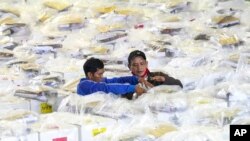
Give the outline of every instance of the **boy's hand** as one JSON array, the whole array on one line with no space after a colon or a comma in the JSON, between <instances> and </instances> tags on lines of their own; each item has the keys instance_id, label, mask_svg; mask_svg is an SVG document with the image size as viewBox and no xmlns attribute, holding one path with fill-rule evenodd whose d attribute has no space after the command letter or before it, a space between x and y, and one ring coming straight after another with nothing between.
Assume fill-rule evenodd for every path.
<instances>
[{"instance_id":1,"label":"boy's hand","mask_svg":"<svg viewBox=\"0 0 250 141\"><path fill-rule=\"evenodd\" d=\"M139 96L146 92L147 91L140 86L141 85L136 85L135 90L136 94Z\"/></svg>"}]
</instances>

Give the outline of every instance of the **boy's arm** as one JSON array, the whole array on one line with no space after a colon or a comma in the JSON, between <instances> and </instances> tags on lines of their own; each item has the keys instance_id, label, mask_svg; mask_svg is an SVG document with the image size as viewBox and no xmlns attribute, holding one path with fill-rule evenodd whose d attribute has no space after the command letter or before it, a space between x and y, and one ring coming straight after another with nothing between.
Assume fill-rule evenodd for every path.
<instances>
[{"instance_id":1,"label":"boy's arm","mask_svg":"<svg viewBox=\"0 0 250 141\"><path fill-rule=\"evenodd\" d=\"M86 95L100 91L107 93L112 93L118 95L122 95L128 93L134 93L136 90L136 86L134 85L121 84L113 83L115 84L109 83L110 84L103 82L96 82L88 80L84 80L86 81L81 81L78 85L77 89L77 93L80 95Z\"/></svg>"},{"instance_id":2,"label":"boy's arm","mask_svg":"<svg viewBox=\"0 0 250 141\"><path fill-rule=\"evenodd\" d=\"M107 79L106 77L105 82L108 83L128 83L132 85L135 85L139 83L138 78L139 77L133 76L124 76L122 77L118 77Z\"/></svg>"}]
</instances>

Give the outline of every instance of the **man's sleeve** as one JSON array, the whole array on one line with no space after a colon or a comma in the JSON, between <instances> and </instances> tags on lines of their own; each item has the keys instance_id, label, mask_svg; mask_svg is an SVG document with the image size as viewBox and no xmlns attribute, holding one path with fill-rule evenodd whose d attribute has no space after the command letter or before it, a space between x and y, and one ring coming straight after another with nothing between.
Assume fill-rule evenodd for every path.
<instances>
[{"instance_id":1,"label":"man's sleeve","mask_svg":"<svg viewBox=\"0 0 250 141\"><path fill-rule=\"evenodd\" d=\"M182 89L183 87L183 86L180 80L174 78L167 75L163 76L165 77L165 81L164 84L167 85L179 85Z\"/></svg>"},{"instance_id":2,"label":"man's sleeve","mask_svg":"<svg viewBox=\"0 0 250 141\"><path fill-rule=\"evenodd\" d=\"M118 95L123 95L128 93L132 93L135 92L135 85L121 84L113 83L115 84L110 84L102 82L85 81L81 81L83 82L80 82L77 88L77 93L80 95L86 95L100 91L107 93L112 93Z\"/></svg>"},{"instance_id":3,"label":"man's sleeve","mask_svg":"<svg viewBox=\"0 0 250 141\"><path fill-rule=\"evenodd\" d=\"M107 82L105 83L128 83L132 85L135 85L139 83L138 80L139 79L135 76L126 76L122 77L118 77L104 80Z\"/></svg>"},{"instance_id":4,"label":"man's sleeve","mask_svg":"<svg viewBox=\"0 0 250 141\"><path fill-rule=\"evenodd\" d=\"M183 87L183 86L180 80L174 78L169 76L166 74L162 72L153 72L152 74L151 72L151 77L156 76L162 76L166 79L165 80L163 83L161 82L154 81L150 80L148 81L151 83L155 86L162 85L179 85L182 89Z\"/></svg>"}]
</instances>

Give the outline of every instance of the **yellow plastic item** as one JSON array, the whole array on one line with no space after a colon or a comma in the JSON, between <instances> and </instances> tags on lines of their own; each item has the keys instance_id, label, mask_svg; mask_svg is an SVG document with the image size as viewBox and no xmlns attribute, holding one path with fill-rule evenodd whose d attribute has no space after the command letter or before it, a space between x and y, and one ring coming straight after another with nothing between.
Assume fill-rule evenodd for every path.
<instances>
[{"instance_id":1,"label":"yellow plastic item","mask_svg":"<svg viewBox=\"0 0 250 141\"><path fill-rule=\"evenodd\" d=\"M96 47L90 49L96 53L104 54L108 52L108 49L104 47L100 46Z\"/></svg>"},{"instance_id":2,"label":"yellow plastic item","mask_svg":"<svg viewBox=\"0 0 250 141\"><path fill-rule=\"evenodd\" d=\"M14 19L9 17L7 17L3 19L0 19L0 25L3 24L13 24L18 22Z\"/></svg>"},{"instance_id":3,"label":"yellow plastic item","mask_svg":"<svg viewBox=\"0 0 250 141\"><path fill-rule=\"evenodd\" d=\"M11 8L2 8L4 9L0 9L9 13L11 13L19 17L20 15L19 9L18 11L15 7L15 9Z\"/></svg>"},{"instance_id":4,"label":"yellow plastic item","mask_svg":"<svg viewBox=\"0 0 250 141\"><path fill-rule=\"evenodd\" d=\"M233 54L229 55L229 60L234 62L238 62L238 60L240 56L239 54Z\"/></svg>"},{"instance_id":5,"label":"yellow plastic item","mask_svg":"<svg viewBox=\"0 0 250 141\"><path fill-rule=\"evenodd\" d=\"M108 32L108 31L120 28L124 27L123 26L122 24L114 24L112 25L105 25L97 27L97 30L100 32Z\"/></svg>"},{"instance_id":6,"label":"yellow plastic item","mask_svg":"<svg viewBox=\"0 0 250 141\"><path fill-rule=\"evenodd\" d=\"M169 16L164 20L167 22L177 22L181 20L181 18L177 16Z\"/></svg>"},{"instance_id":7,"label":"yellow plastic item","mask_svg":"<svg viewBox=\"0 0 250 141\"><path fill-rule=\"evenodd\" d=\"M148 134L153 135L153 136L158 138L159 137L160 137L165 134L169 132L176 131L177 130L174 126L167 124L163 124L161 125L160 125L153 129L149 129L147 132Z\"/></svg>"},{"instance_id":8,"label":"yellow plastic item","mask_svg":"<svg viewBox=\"0 0 250 141\"><path fill-rule=\"evenodd\" d=\"M58 22L60 23L58 24L63 24L78 23L82 23L83 21L82 17L78 16L80 15L70 14L66 14L68 15L64 15L63 17L60 17Z\"/></svg>"},{"instance_id":9,"label":"yellow plastic item","mask_svg":"<svg viewBox=\"0 0 250 141\"><path fill-rule=\"evenodd\" d=\"M21 64L20 67L24 70L39 70L39 65L32 63L28 63L26 64Z\"/></svg>"},{"instance_id":10,"label":"yellow plastic item","mask_svg":"<svg viewBox=\"0 0 250 141\"><path fill-rule=\"evenodd\" d=\"M96 8L96 11L102 13L108 13L114 11L116 8L116 6L110 6L108 7L100 7Z\"/></svg>"},{"instance_id":11,"label":"yellow plastic item","mask_svg":"<svg viewBox=\"0 0 250 141\"><path fill-rule=\"evenodd\" d=\"M73 80L72 80L63 85L62 89L66 91L75 92L76 91L75 87L76 88L80 80L80 78L78 78Z\"/></svg>"},{"instance_id":12,"label":"yellow plastic item","mask_svg":"<svg viewBox=\"0 0 250 141\"><path fill-rule=\"evenodd\" d=\"M115 12L122 15L132 15L140 12L139 11L139 10L131 8L119 8L121 9L116 9Z\"/></svg>"},{"instance_id":13,"label":"yellow plastic item","mask_svg":"<svg viewBox=\"0 0 250 141\"><path fill-rule=\"evenodd\" d=\"M48 12L43 12L38 18L40 22L43 22L50 18L53 14Z\"/></svg>"},{"instance_id":14,"label":"yellow plastic item","mask_svg":"<svg viewBox=\"0 0 250 141\"><path fill-rule=\"evenodd\" d=\"M219 24L226 23L234 21L239 21L239 18L238 18L231 16L216 16L218 17L213 17L212 20L213 22Z\"/></svg>"},{"instance_id":15,"label":"yellow plastic item","mask_svg":"<svg viewBox=\"0 0 250 141\"><path fill-rule=\"evenodd\" d=\"M95 136L102 133L106 132L107 129L103 127L101 128L96 128L92 130L92 135Z\"/></svg>"},{"instance_id":16,"label":"yellow plastic item","mask_svg":"<svg viewBox=\"0 0 250 141\"><path fill-rule=\"evenodd\" d=\"M167 7L173 7L178 5L184 2L182 1L184 0L168 0L166 4Z\"/></svg>"},{"instance_id":17,"label":"yellow plastic item","mask_svg":"<svg viewBox=\"0 0 250 141\"><path fill-rule=\"evenodd\" d=\"M232 118L236 116L240 111L240 110L236 108L232 109L233 108L229 109L224 109L216 111L212 113L212 117L216 119L220 119L222 117L228 118Z\"/></svg>"},{"instance_id":18,"label":"yellow plastic item","mask_svg":"<svg viewBox=\"0 0 250 141\"><path fill-rule=\"evenodd\" d=\"M40 106L40 112L43 114L48 113L52 113L53 109L52 111L52 106L46 103L41 103Z\"/></svg>"},{"instance_id":19,"label":"yellow plastic item","mask_svg":"<svg viewBox=\"0 0 250 141\"><path fill-rule=\"evenodd\" d=\"M69 8L71 5L69 3L58 1L47 1L43 3L44 5L48 7L59 11Z\"/></svg>"},{"instance_id":20,"label":"yellow plastic item","mask_svg":"<svg viewBox=\"0 0 250 141\"><path fill-rule=\"evenodd\" d=\"M235 21L239 21L239 19L235 17L231 16L226 16L217 23L219 24L226 23Z\"/></svg>"},{"instance_id":21,"label":"yellow plastic item","mask_svg":"<svg viewBox=\"0 0 250 141\"><path fill-rule=\"evenodd\" d=\"M229 36L231 37L222 37L219 39L219 43L222 45L232 45L238 43L238 41L237 37L233 36Z\"/></svg>"}]
</instances>

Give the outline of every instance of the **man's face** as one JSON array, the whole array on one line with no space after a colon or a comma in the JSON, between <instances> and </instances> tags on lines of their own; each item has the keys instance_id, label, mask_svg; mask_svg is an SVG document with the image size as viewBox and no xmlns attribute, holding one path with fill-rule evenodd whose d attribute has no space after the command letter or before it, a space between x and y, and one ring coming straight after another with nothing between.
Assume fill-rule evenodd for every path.
<instances>
[{"instance_id":1,"label":"man's face","mask_svg":"<svg viewBox=\"0 0 250 141\"><path fill-rule=\"evenodd\" d=\"M133 58L131 61L129 68L134 75L139 76L143 76L144 72L145 72L148 66L148 62L141 57L138 56L138 57Z\"/></svg>"},{"instance_id":2,"label":"man's face","mask_svg":"<svg viewBox=\"0 0 250 141\"><path fill-rule=\"evenodd\" d=\"M89 72L88 75L89 79L95 81L95 82L99 82L103 79L103 75L105 71L104 72L104 68L102 69L96 69L98 70L94 73Z\"/></svg>"}]
</instances>

